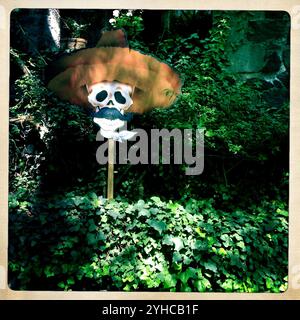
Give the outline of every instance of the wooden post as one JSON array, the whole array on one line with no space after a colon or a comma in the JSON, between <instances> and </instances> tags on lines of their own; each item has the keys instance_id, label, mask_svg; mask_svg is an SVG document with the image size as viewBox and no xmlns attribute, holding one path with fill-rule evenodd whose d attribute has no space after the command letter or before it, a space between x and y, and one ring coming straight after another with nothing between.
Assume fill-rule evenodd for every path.
<instances>
[{"instance_id":1,"label":"wooden post","mask_svg":"<svg viewBox=\"0 0 300 320\"><path fill-rule=\"evenodd\" d=\"M108 200L109 200L113 199L113 195L114 177L114 155L115 151L114 149L115 143L113 139L108 139L108 168L107 187L107 196Z\"/></svg>"}]
</instances>

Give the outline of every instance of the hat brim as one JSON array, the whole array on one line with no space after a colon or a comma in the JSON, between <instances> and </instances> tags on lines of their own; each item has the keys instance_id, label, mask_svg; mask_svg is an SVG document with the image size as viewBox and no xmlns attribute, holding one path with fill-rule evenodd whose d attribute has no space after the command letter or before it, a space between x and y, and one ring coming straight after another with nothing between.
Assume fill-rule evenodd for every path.
<instances>
[{"instance_id":1,"label":"hat brim","mask_svg":"<svg viewBox=\"0 0 300 320\"><path fill-rule=\"evenodd\" d=\"M61 71L48 83L48 88L53 91L62 99L81 106L89 106L87 95L86 86L105 81L117 81L134 87L133 98L133 104L128 111L133 112L142 113L154 107L168 107L173 103L180 92L181 86L181 82L179 76L166 64L157 60L153 57L128 48L112 47L102 47L82 50L71 55L61 58L56 64L56 68Z\"/></svg>"}]
</instances>

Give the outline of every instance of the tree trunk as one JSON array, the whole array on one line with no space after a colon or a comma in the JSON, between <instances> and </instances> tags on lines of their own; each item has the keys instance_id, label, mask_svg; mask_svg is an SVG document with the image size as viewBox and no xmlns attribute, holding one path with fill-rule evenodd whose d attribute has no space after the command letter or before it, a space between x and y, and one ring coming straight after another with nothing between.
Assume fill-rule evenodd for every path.
<instances>
[{"instance_id":1,"label":"tree trunk","mask_svg":"<svg viewBox=\"0 0 300 320\"><path fill-rule=\"evenodd\" d=\"M34 56L39 54L39 51L46 50L53 51L59 49L60 31L60 21L59 14L57 9L25 9L18 12L18 18L13 21L16 25L17 29L22 38L23 42L23 48L29 53Z\"/></svg>"}]
</instances>

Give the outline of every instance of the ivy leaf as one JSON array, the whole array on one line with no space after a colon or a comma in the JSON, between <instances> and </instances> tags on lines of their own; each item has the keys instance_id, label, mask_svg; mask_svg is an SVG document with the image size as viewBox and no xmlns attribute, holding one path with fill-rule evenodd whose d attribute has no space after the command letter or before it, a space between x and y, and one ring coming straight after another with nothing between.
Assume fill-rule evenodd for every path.
<instances>
[{"instance_id":1,"label":"ivy leaf","mask_svg":"<svg viewBox=\"0 0 300 320\"><path fill-rule=\"evenodd\" d=\"M194 278L196 274L196 270L194 268L190 267L189 268L178 276L178 277L182 282L183 284L187 284L187 283L190 278Z\"/></svg>"},{"instance_id":2,"label":"ivy leaf","mask_svg":"<svg viewBox=\"0 0 300 320\"><path fill-rule=\"evenodd\" d=\"M241 249L245 249L245 245L243 241L239 241L237 244L237 246L241 248Z\"/></svg>"},{"instance_id":3,"label":"ivy leaf","mask_svg":"<svg viewBox=\"0 0 300 320\"><path fill-rule=\"evenodd\" d=\"M288 211L280 209L279 207L276 211L276 213L285 217L288 217Z\"/></svg>"},{"instance_id":4,"label":"ivy leaf","mask_svg":"<svg viewBox=\"0 0 300 320\"><path fill-rule=\"evenodd\" d=\"M158 275L158 277L161 281L162 282L165 289L169 289L170 288L175 287L177 282L176 275L170 274L171 273L164 274L166 273L162 273Z\"/></svg>"},{"instance_id":5,"label":"ivy leaf","mask_svg":"<svg viewBox=\"0 0 300 320\"><path fill-rule=\"evenodd\" d=\"M205 238L206 237L206 233L201 231L201 230L198 226L195 230L198 235L202 238Z\"/></svg>"},{"instance_id":6,"label":"ivy leaf","mask_svg":"<svg viewBox=\"0 0 300 320\"><path fill-rule=\"evenodd\" d=\"M207 262L205 262L204 265L205 268L215 273L217 272L217 267L215 263L211 261Z\"/></svg>"},{"instance_id":7,"label":"ivy leaf","mask_svg":"<svg viewBox=\"0 0 300 320\"><path fill-rule=\"evenodd\" d=\"M188 285L182 284L181 289L180 291L185 292L192 292L192 290Z\"/></svg>"},{"instance_id":8,"label":"ivy leaf","mask_svg":"<svg viewBox=\"0 0 300 320\"><path fill-rule=\"evenodd\" d=\"M230 246L230 238L228 234L223 234L223 236L222 234L220 238L223 242L223 243L226 248Z\"/></svg>"},{"instance_id":9,"label":"ivy leaf","mask_svg":"<svg viewBox=\"0 0 300 320\"><path fill-rule=\"evenodd\" d=\"M149 217L150 215L150 214L149 210L143 209L141 209L138 214L138 217L143 216Z\"/></svg>"},{"instance_id":10,"label":"ivy leaf","mask_svg":"<svg viewBox=\"0 0 300 320\"><path fill-rule=\"evenodd\" d=\"M174 237L172 238L172 242L173 242L175 246L175 250L178 251L180 251L183 247L184 249L184 245L182 239L178 237Z\"/></svg>"},{"instance_id":11,"label":"ivy leaf","mask_svg":"<svg viewBox=\"0 0 300 320\"><path fill-rule=\"evenodd\" d=\"M91 232L95 230L97 229L95 228L97 228L93 219L89 219L88 221L89 225L89 231Z\"/></svg>"},{"instance_id":12,"label":"ivy leaf","mask_svg":"<svg viewBox=\"0 0 300 320\"><path fill-rule=\"evenodd\" d=\"M204 251L208 249L207 243L206 243L203 241L198 240L194 243L193 248L198 250L200 251Z\"/></svg>"},{"instance_id":13,"label":"ivy leaf","mask_svg":"<svg viewBox=\"0 0 300 320\"><path fill-rule=\"evenodd\" d=\"M173 245L172 238L173 237L169 235L165 235L162 241L162 244L169 245L169 246Z\"/></svg>"},{"instance_id":14,"label":"ivy leaf","mask_svg":"<svg viewBox=\"0 0 300 320\"><path fill-rule=\"evenodd\" d=\"M155 215L159 213L159 209L157 208L150 208L149 211L150 214Z\"/></svg>"},{"instance_id":15,"label":"ivy leaf","mask_svg":"<svg viewBox=\"0 0 300 320\"><path fill-rule=\"evenodd\" d=\"M67 278L67 283L68 285L72 285L75 284L75 280L73 278L69 278L68 280Z\"/></svg>"},{"instance_id":16,"label":"ivy leaf","mask_svg":"<svg viewBox=\"0 0 300 320\"><path fill-rule=\"evenodd\" d=\"M208 241L208 245L211 246L217 241L212 237L207 237Z\"/></svg>"},{"instance_id":17,"label":"ivy leaf","mask_svg":"<svg viewBox=\"0 0 300 320\"><path fill-rule=\"evenodd\" d=\"M243 237L238 234L239 233L234 233L233 237L237 238L235 239L239 241L243 240Z\"/></svg>"},{"instance_id":18,"label":"ivy leaf","mask_svg":"<svg viewBox=\"0 0 300 320\"><path fill-rule=\"evenodd\" d=\"M271 289L272 288L274 284L272 279L270 278L266 278L266 285L267 289Z\"/></svg>"},{"instance_id":19,"label":"ivy leaf","mask_svg":"<svg viewBox=\"0 0 300 320\"><path fill-rule=\"evenodd\" d=\"M93 233L88 233L87 236L88 244L93 245L97 243L97 242L102 240L102 241L106 240L106 238L103 232L99 231L99 232L95 234Z\"/></svg>"},{"instance_id":20,"label":"ivy leaf","mask_svg":"<svg viewBox=\"0 0 300 320\"><path fill-rule=\"evenodd\" d=\"M74 197L73 199L75 206L79 206L82 202L83 201L81 197Z\"/></svg>"},{"instance_id":21,"label":"ivy leaf","mask_svg":"<svg viewBox=\"0 0 300 320\"><path fill-rule=\"evenodd\" d=\"M184 249L184 244L182 239L178 237L174 237L169 235L165 235L162 241L162 243L167 245L172 246L174 243L175 249L175 251L180 251L183 247Z\"/></svg>"},{"instance_id":22,"label":"ivy leaf","mask_svg":"<svg viewBox=\"0 0 300 320\"><path fill-rule=\"evenodd\" d=\"M145 201L141 199L139 200L138 201L135 205L135 208L140 209L144 207L145 205Z\"/></svg>"},{"instance_id":23,"label":"ivy leaf","mask_svg":"<svg viewBox=\"0 0 300 320\"><path fill-rule=\"evenodd\" d=\"M155 203L157 204L161 203L161 201L159 197L155 196L153 196L152 198L151 196L151 200Z\"/></svg>"},{"instance_id":24,"label":"ivy leaf","mask_svg":"<svg viewBox=\"0 0 300 320\"><path fill-rule=\"evenodd\" d=\"M109 215L115 219L122 217L121 216L121 215L118 211L114 210L115 211L111 210L108 210L107 213Z\"/></svg>"},{"instance_id":25,"label":"ivy leaf","mask_svg":"<svg viewBox=\"0 0 300 320\"><path fill-rule=\"evenodd\" d=\"M88 244L92 245L96 243L97 242L96 235L92 233L88 233L87 236Z\"/></svg>"},{"instance_id":26,"label":"ivy leaf","mask_svg":"<svg viewBox=\"0 0 300 320\"><path fill-rule=\"evenodd\" d=\"M173 257L173 262L177 262L176 263L180 261L182 261L182 255L178 252L174 252Z\"/></svg>"},{"instance_id":27,"label":"ivy leaf","mask_svg":"<svg viewBox=\"0 0 300 320\"><path fill-rule=\"evenodd\" d=\"M183 259L183 263L187 265L189 265L192 261L193 260L189 257L185 255Z\"/></svg>"},{"instance_id":28,"label":"ivy leaf","mask_svg":"<svg viewBox=\"0 0 300 320\"><path fill-rule=\"evenodd\" d=\"M224 290L225 289L226 292L231 292L233 290L233 286L234 282L232 279L226 279L224 283L221 284L221 286Z\"/></svg>"},{"instance_id":29,"label":"ivy leaf","mask_svg":"<svg viewBox=\"0 0 300 320\"><path fill-rule=\"evenodd\" d=\"M44 271L44 272L46 276L46 277L50 277L55 275L54 271L52 270L50 266L46 266L45 270Z\"/></svg>"},{"instance_id":30,"label":"ivy leaf","mask_svg":"<svg viewBox=\"0 0 300 320\"><path fill-rule=\"evenodd\" d=\"M227 252L222 246L218 251L219 254L223 256L228 254L227 253Z\"/></svg>"},{"instance_id":31,"label":"ivy leaf","mask_svg":"<svg viewBox=\"0 0 300 320\"><path fill-rule=\"evenodd\" d=\"M242 265L242 264L238 256L236 255L231 255L230 257L231 261L230 261L232 265L239 267L243 266Z\"/></svg>"},{"instance_id":32,"label":"ivy leaf","mask_svg":"<svg viewBox=\"0 0 300 320\"><path fill-rule=\"evenodd\" d=\"M158 221L154 219L148 219L147 222L149 225L157 231L160 233L158 234L162 234L162 232L166 230L167 226L163 221Z\"/></svg>"},{"instance_id":33,"label":"ivy leaf","mask_svg":"<svg viewBox=\"0 0 300 320\"><path fill-rule=\"evenodd\" d=\"M211 287L211 285L208 279L204 278L203 279L199 280L201 279L195 281L194 284L196 288L199 292L204 292Z\"/></svg>"},{"instance_id":34,"label":"ivy leaf","mask_svg":"<svg viewBox=\"0 0 300 320\"><path fill-rule=\"evenodd\" d=\"M98 239L101 240L105 241L106 239L106 238L105 234L101 231L99 231L97 235Z\"/></svg>"}]
</instances>

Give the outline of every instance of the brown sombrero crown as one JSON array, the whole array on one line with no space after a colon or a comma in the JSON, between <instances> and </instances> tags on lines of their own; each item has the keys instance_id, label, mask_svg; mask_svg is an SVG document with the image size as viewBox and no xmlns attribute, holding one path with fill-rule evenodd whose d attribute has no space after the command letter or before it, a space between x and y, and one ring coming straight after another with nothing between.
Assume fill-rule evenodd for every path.
<instances>
[{"instance_id":1,"label":"brown sombrero crown","mask_svg":"<svg viewBox=\"0 0 300 320\"><path fill-rule=\"evenodd\" d=\"M116 38L118 43L124 43L125 36L121 30L104 33L96 48L85 49L64 57L57 61L55 66L60 72L48 83L48 88L54 92L62 99L81 106L90 106L87 97L86 85L90 86L96 83L104 81L118 81L122 83L131 85L134 89L133 96L133 104L128 111L133 112L142 113L154 107L168 107L173 103L180 92L181 82L178 75L166 64L159 61L153 57L128 48L123 45L116 47L101 47L104 45L109 45L109 39L113 39L112 43L116 46Z\"/></svg>"}]
</instances>

